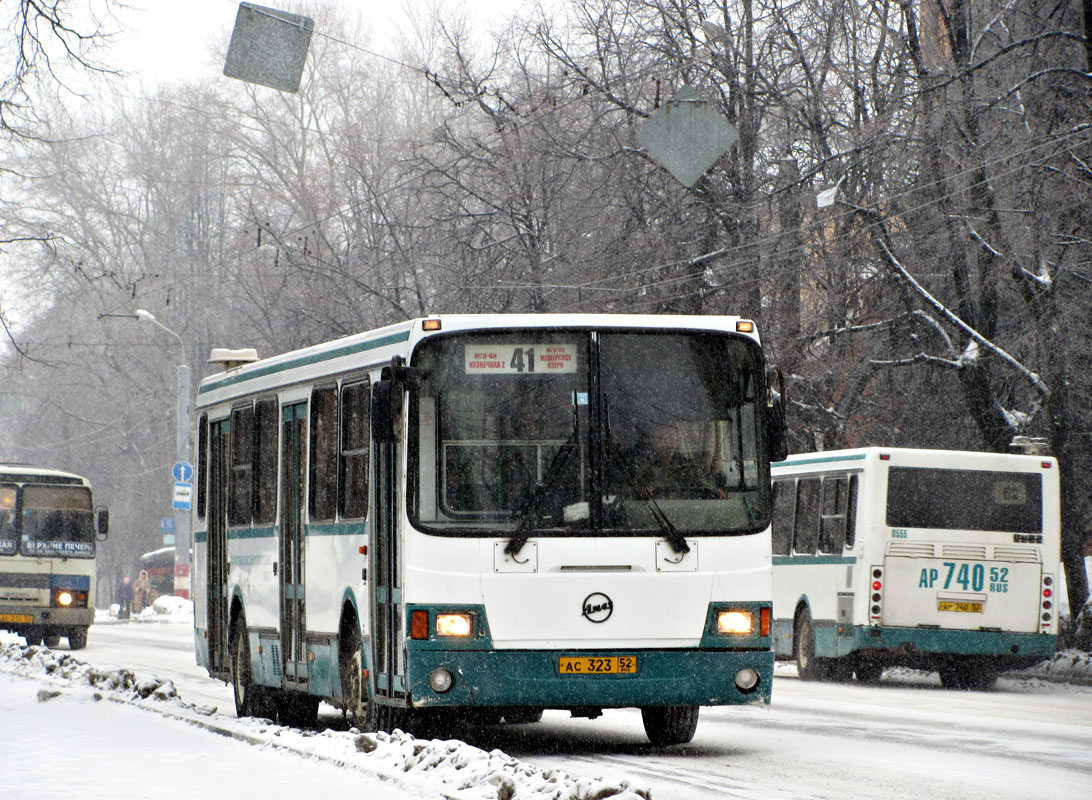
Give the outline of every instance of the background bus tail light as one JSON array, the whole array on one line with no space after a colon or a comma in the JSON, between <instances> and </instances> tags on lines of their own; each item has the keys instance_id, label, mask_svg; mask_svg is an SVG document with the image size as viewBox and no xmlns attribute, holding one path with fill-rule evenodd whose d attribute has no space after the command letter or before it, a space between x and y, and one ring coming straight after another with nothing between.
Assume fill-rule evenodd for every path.
<instances>
[{"instance_id":1,"label":"background bus tail light","mask_svg":"<svg viewBox=\"0 0 1092 800\"><path fill-rule=\"evenodd\" d=\"M1049 633L1052 626L1054 615L1053 609L1054 601L1055 581L1053 575L1043 575L1040 597L1039 633Z\"/></svg>"},{"instance_id":2,"label":"background bus tail light","mask_svg":"<svg viewBox=\"0 0 1092 800\"><path fill-rule=\"evenodd\" d=\"M884 579L884 571L882 566L872 566L870 575L871 579L869 598L869 615L870 623L874 625L880 624L882 617L883 587Z\"/></svg>"}]
</instances>

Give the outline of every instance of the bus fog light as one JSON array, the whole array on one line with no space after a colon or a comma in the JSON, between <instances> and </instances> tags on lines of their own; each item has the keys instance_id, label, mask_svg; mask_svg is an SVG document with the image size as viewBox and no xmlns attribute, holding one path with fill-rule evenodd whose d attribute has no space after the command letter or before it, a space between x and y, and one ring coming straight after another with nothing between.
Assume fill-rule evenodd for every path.
<instances>
[{"instance_id":1,"label":"bus fog light","mask_svg":"<svg viewBox=\"0 0 1092 800\"><path fill-rule=\"evenodd\" d=\"M735 677L735 686L742 692L751 692L756 689L760 681L759 673L753 669L749 668L744 668L737 673Z\"/></svg>"},{"instance_id":2,"label":"bus fog light","mask_svg":"<svg viewBox=\"0 0 1092 800\"><path fill-rule=\"evenodd\" d=\"M723 611L718 614L718 632L724 634L749 634L753 632L754 628L753 615L748 612L738 611Z\"/></svg>"},{"instance_id":3,"label":"bus fog light","mask_svg":"<svg viewBox=\"0 0 1092 800\"><path fill-rule=\"evenodd\" d=\"M58 604L62 606L68 606L72 604L73 600L73 596L69 592L65 591L59 593L57 597Z\"/></svg>"},{"instance_id":4,"label":"bus fog light","mask_svg":"<svg viewBox=\"0 0 1092 800\"><path fill-rule=\"evenodd\" d=\"M429 684L431 689L437 693L444 693L451 689L454 682L454 678L451 672L444 668L438 668L431 673L429 677Z\"/></svg>"}]
</instances>

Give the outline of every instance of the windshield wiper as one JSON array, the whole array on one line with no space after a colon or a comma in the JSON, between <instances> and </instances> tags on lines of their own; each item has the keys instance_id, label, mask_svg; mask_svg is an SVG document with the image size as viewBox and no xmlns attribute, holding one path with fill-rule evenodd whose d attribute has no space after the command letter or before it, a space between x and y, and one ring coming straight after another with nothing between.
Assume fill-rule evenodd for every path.
<instances>
[{"instance_id":1,"label":"windshield wiper","mask_svg":"<svg viewBox=\"0 0 1092 800\"><path fill-rule=\"evenodd\" d=\"M604 416L606 420L604 434L606 456L620 468L630 488L636 496L644 500L653 518L676 553L682 555L688 553L691 549L683 536L659 506L653 495L643 491L629 467L629 463L621 453L613 438L610 427L609 408Z\"/></svg>"},{"instance_id":2,"label":"windshield wiper","mask_svg":"<svg viewBox=\"0 0 1092 800\"><path fill-rule=\"evenodd\" d=\"M505 555L514 556L518 554L530 536L534 524L540 515L542 507L567 467L573 453L578 451L578 427L574 416L574 425L570 436L555 454L541 481L536 484L530 498L520 509L518 513L519 522L504 550Z\"/></svg>"}]
</instances>

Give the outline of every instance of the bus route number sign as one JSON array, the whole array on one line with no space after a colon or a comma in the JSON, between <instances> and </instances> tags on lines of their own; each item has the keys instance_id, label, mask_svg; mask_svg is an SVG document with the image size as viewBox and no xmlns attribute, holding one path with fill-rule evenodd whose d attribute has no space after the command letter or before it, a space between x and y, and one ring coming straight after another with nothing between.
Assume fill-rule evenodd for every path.
<instances>
[{"instance_id":1,"label":"bus route number sign","mask_svg":"<svg viewBox=\"0 0 1092 800\"><path fill-rule=\"evenodd\" d=\"M464 357L464 369L466 374L495 374L540 375L576 373L579 355L575 345L566 343L551 343L537 342L525 344L473 344L465 346Z\"/></svg>"}]
</instances>

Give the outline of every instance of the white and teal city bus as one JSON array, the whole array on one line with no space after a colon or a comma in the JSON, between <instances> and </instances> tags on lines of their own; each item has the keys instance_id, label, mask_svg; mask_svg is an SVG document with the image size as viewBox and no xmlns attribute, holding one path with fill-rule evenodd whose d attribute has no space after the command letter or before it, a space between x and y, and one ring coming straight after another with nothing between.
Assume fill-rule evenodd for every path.
<instances>
[{"instance_id":1,"label":"white and teal city bus","mask_svg":"<svg viewBox=\"0 0 1092 800\"><path fill-rule=\"evenodd\" d=\"M308 723L322 698L381 728L415 719L454 716L490 721L535 721L547 707L594 719L604 708L639 707L651 741L664 744L691 740L701 706L768 702L772 686L769 446L782 447L781 415L768 410L764 356L753 323L733 317L585 315L480 315L421 318L247 364L241 350L219 353L227 369L200 383L197 410L199 448L194 543L195 642L199 663L234 687L237 711ZM676 432L674 464L704 484L651 489L644 484L652 430L667 426Z\"/></svg>"},{"instance_id":2,"label":"white and teal city bus","mask_svg":"<svg viewBox=\"0 0 1092 800\"><path fill-rule=\"evenodd\" d=\"M82 649L86 644L89 626L93 623L96 582L96 542L107 535L108 515L105 508L94 509L90 483L80 475L17 464L0 464L0 627L23 636L28 644L58 645L60 637L67 637L71 649Z\"/></svg>"},{"instance_id":3,"label":"white and teal city bus","mask_svg":"<svg viewBox=\"0 0 1092 800\"><path fill-rule=\"evenodd\" d=\"M878 680L887 665L938 671L943 685L955 688L990 687L1000 672L1050 658L1056 647L1057 615L1054 607L1060 560L1060 508L1058 468L1054 458L1032 455L875 447L795 455L773 465L774 499L773 521L775 649L779 658L795 658L800 678Z\"/></svg>"}]
</instances>

